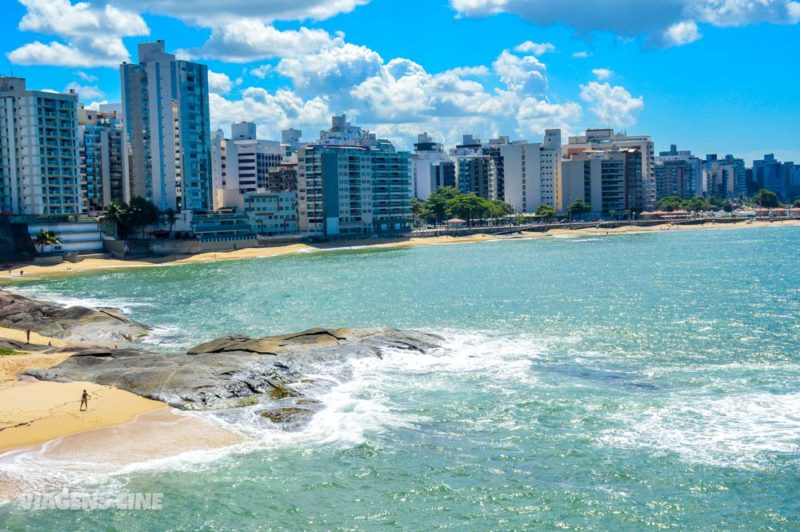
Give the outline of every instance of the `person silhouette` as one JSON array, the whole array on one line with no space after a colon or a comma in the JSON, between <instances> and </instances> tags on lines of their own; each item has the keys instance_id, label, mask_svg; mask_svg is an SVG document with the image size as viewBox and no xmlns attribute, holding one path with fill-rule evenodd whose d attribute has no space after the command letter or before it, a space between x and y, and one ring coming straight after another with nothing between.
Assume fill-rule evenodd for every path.
<instances>
[{"instance_id":1,"label":"person silhouette","mask_svg":"<svg viewBox=\"0 0 800 532\"><path fill-rule=\"evenodd\" d=\"M84 389L82 394L80 407L80 411L83 411L88 410L88 402L89 396L86 390Z\"/></svg>"}]
</instances>

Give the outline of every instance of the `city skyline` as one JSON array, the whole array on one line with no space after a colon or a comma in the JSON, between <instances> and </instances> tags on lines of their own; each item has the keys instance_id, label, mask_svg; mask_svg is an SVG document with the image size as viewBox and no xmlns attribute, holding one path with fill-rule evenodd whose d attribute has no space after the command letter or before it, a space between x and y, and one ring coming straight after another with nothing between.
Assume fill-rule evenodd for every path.
<instances>
[{"instance_id":1,"label":"city skyline","mask_svg":"<svg viewBox=\"0 0 800 532\"><path fill-rule=\"evenodd\" d=\"M578 134L585 129L607 127L653 136L658 152L676 143L700 155L732 153L750 163L769 152L784 160L800 160L800 140L792 119L800 113L792 92L800 73L789 68L792 41L800 37L800 3L784 0L723 2L674 0L652 8L632 2L582 3L582 9L541 10L549 2L462 0L404 3L402 10L386 0L293 1L292 7L265 1L250 6L250 19L235 15L236 3L193 3L191 14L178 2L85 2L24 0L9 3L3 40L6 63L0 70L27 78L30 86L60 91L75 87L86 104L120 101L119 62L136 60L136 44L161 38L181 57L208 64L212 129L236 121L256 121L260 138L279 138L280 129L302 128L305 140L315 138L333 114L346 113L355 122L409 150L420 132L427 131L435 141L454 146L465 132L487 139L500 134L538 142L547 128L563 128L566 134ZM648 24L634 27L611 16L614 8L647 16ZM770 72L783 64L782 83L758 82L760 72Z\"/></svg>"}]
</instances>

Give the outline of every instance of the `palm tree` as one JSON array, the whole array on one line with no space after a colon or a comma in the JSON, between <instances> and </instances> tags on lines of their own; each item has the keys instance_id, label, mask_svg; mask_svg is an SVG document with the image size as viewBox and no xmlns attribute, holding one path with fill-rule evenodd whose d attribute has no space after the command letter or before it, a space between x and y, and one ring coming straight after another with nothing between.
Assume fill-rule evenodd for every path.
<instances>
[{"instance_id":1,"label":"palm tree","mask_svg":"<svg viewBox=\"0 0 800 532\"><path fill-rule=\"evenodd\" d=\"M59 242L54 232L50 230L45 230L43 229L36 237L34 241L35 245L39 248L39 253L43 253L45 246L53 246L59 243Z\"/></svg>"},{"instance_id":2,"label":"palm tree","mask_svg":"<svg viewBox=\"0 0 800 532\"><path fill-rule=\"evenodd\" d=\"M177 219L176 217L176 213L174 209L171 208L166 211L164 219L169 226L169 231L170 239L172 236L172 231Z\"/></svg>"}]
</instances>

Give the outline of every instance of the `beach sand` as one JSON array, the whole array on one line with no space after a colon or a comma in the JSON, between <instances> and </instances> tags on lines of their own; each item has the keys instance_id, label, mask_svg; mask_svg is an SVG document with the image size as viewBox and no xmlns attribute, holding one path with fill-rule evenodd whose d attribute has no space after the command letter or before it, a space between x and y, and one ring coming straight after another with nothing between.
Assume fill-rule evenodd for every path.
<instances>
[{"instance_id":1,"label":"beach sand","mask_svg":"<svg viewBox=\"0 0 800 532\"><path fill-rule=\"evenodd\" d=\"M127 423L143 413L167 407L164 403L148 400L118 389L94 384L77 382L68 383L45 382L32 379L26 379L0 386L0 451L46 442L69 435L104 427ZM84 389L89 393L89 405L86 411L80 411L80 399Z\"/></svg>"}]
</instances>

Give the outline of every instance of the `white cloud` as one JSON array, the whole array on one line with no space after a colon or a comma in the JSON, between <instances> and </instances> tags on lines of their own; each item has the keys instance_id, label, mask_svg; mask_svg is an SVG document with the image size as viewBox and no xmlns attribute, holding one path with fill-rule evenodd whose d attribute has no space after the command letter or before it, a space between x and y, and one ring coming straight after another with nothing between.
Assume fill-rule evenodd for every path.
<instances>
[{"instance_id":1,"label":"white cloud","mask_svg":"<svg viewBox=\"0 0 800 532\"><path fill-rule=\"evenodd\" d=\"M233 83L228 75L208 70L208 83L210 92L223 95L229 93L233 87Z\"/></svg>"},{"instance_id":2,"label":"white cloud","mask_svg":"<svg viewBox=\"0 0 800 532\"><path fill-rule=\"evenodd\" d=\"M593 75L599 80L603 81L611 78L615 74L612 70L604 68L597 68L592 70Z\"/></svg>"},{"instance_id":3,"label":"white cloud","mask_svg":"<svg viewBox=\"0 0 800 532\"><path fill-rule=\"evenodd\" d=\"M73 89L78 94L80 99L93 99L95 100L101 98L105 95L101 89L95 85L81 85L76 82L70 82L65 88L64 92L68 92Z\"/></svg>"},{"instance_id":4,"label":"white cloud","mask_svg":"<svg viewBox=\"0 0 800 532\"><path fill-rule=\"evenodd\" d=\"M612 32L624 37L648 36L649 43L660 46L690 43L701 36L699 31L693 31L689 23L697 25L705 23L717 26L740 26L759 23L791 24L800 22L800 2L789 0L660 0L652 2L635 0L449 0L452 6L460 16L482 17L503 13L515 14L539 25L563 24L575 28L580 32L603 31Z\"/></svg>"},{"instance_id":5,"label":"white cloud","mask_svg":"<svg viewBox=\"0 0 800 532\"><path fill-rule=\"evenodd\" d=\"M663 40L665 44L673 46L681 46L699 40L702 36L695 21L684 21L674 24L666 29L663 35Z\"/></svg>"},{"instance_id":6,"label":"white cloud","mask_svg":"<svg viewBox=\"0 0 800 532\"><path fill-rule=\"evenodd\" d=\"M230 22L212 26L212 34L208 41L199 49L180 51L188 58L211 58L231 62L248 62L277 57L297 57L316 52L326 46L330 46L334 40L325 30L302 28L298 30L281 31L254 18L244 18Z\"/></svg>"},{"instance_id":7,"label":"white cloud","mask_svg":"<svg viewBox=\"0 0 800 532\"><path fill-rule=\"evenodd\" d=\"M636 116L644 107L644 101L642 97L634 98L623 86L612 86L608 83L601 83L594 81L581 86L581 98L589 104L589 109L597 118L601 125L615 127L626 127L632 125L636 122Z\"/></svg>"},{"instance_id":8,"label":"white cloud","mask_svg":"<svg viewBox=\"0 0 800 532\"><path fill-rule=\"evenodd\" d=\"M538 43L531 41L526 41L516 47L515 46L515 51L522 53L532 53L533 55L540 56L546 53L555 51L556 47L551 43Z\"/></svg>"},{"instance_id":9,"label":"white cloud","mask_svg":"<svg viewBox=\"0 0 800 532\"><path fill-rule=\"evenodd\" d=\"M572 54L572 57L578 59L585 59L591 57L591 53L587 51L579 51Z\"/></svg>"},{"instance_id":10,"label":"white cloud","mask_svg":"<svg viewBox=\"0 0 800 532\"><path fill-rule=\"evenodd\" d=\"M581 119L582 109L580 105L574 102L570 102L563 104L553 104L543 100L530 97L525 99L520 103L517 118L520 134L525 135L542 135L546 129L559 128L568 132Z\"/></svg>"},{"instance_id":11,"label":"white cloud","mask_svg":"<svg viewBox=\"0 0 800 532\"><path fill-rule=\"evenodd\" d=\"M504 50L493 64L493 68L505 85L513 92L536 94L543 92L547 87L546 66L534 56L530 55L521 57Z\"/></svg>"},{"instance_id":12,"label":"white cloud","mask_svg":"<svg viewBox=\"0 0 800 532\"><path fill-rule=\"evenodd\" d=\"M268 23L280 21L324 20L339 14L348 13L360 6L368 4L370 0L198 0L115 0L115 4L144 12L175 17L199 26L212 27L218 24L228 23L247 17Z\"/></svg>"},{"instance_id":13,"label":"white cloud","mask_svg":"<svg viewBox=\"0 0 800 532\"><path fill-rule=\"evenodd\" d=\"M269 64L265 64L258 67L254 68L249 71L249 74L260 79L265 79L275 71L273 66Z\"/></svg>"},{"instance_id":14,"label":"white cloud","mask_svg":"<svg viewBox=\"0 0 800 532\"><path fill-rule=\"evenodd\" d=\"M81 71L76 71L75 74L77 76L82 80L91 83L98 81L97 77L88 73Z\"/></svg>"},{"instance_id":15,"label":"white cloud","mask_svg":"<svg viewBox=\"0 0 800 532\"><path fill-rule=\"evenodd\" d=\"M122 10L108 4L101 8L85 2L73 3L69 0L18 0L28 9L19 24L19 30L55 35L64 39L67 43L56 41L45 43L38 40L24 45L7 54L12 63L29 65L42 64L60 66L116 66L130 58L121 38L127 36L149 35L149 29L140 15L131 11Z\"/></svg>"}]
</instances>

